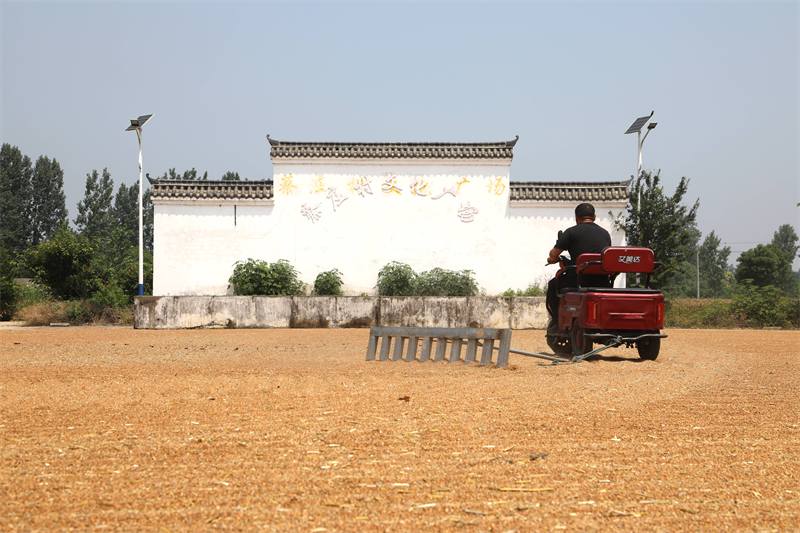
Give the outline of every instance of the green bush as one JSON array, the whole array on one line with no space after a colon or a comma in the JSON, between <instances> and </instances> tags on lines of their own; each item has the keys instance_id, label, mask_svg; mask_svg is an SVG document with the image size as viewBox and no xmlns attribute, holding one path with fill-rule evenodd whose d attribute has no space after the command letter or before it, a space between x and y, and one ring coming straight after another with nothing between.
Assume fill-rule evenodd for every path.
<instances>
[{"instance_id":1,"label":"green bush","mask_svg":"<svg viewBox=\"0 0 800 533\"><path fill-rule=\"evenodd\" d=\"M750 280L745 280L739 284L738 292L734 297L731 308L733 312L742 314L753 327L797 327L800 323L800 301L784 297L782 290L774 286L755 287Z\"/></svg>"},{"instance_id":2,"label":"green bush","mask_svg":"<svg viewBox=\"0 0 800 533\"><path fill-rule=\"evenodd\" d=\"M53 238L27 250L19 257L20 266L31 273L38 284L47 288L56 299L83 298L89 296L96 287L97 277L92 261L97 250L97 244L80 235L76 235L64 224L56 232Z\"/></svg>"},{"instance_id":3,"label":"green bush","mask_svg":"<svg viewBox=\"0 0 800 533\"><path fill-rule=\"evenodd\" d=\"M290 265L288 261L283 259L271 264L265 261L250 259L246 261L235 262L233 275L228 280L233 287L236 295L246 295L291 296L304 294L304 285L298 278L298 272Z\"/></svg>"},{"instance_id":4,"label":"green bush","mask_svg":"<svg viewBox=\"0 0 800 533\"><path fill-rule=\"evenodd\" d=\"M37 285L30 286L22 284L17 284L17 304L19 308L50 300L50 294L46 289Z\"/></svg>"},{"instance_id":5,"label":"green bush","mask_svg":"<svg viewBox=\"0 0 800 533\"><path fill-rule=\"evenodd\" d=\"M472 270L452 271L436 267L429 271L416 274L409 265L397 262L392 262L382 268L378 276L377 287L379 296L475 296L479 294L479 288L476 282L472 277Z\"/></svg>"},{"instance_id":6,"label":"green bush","mask_svg":"<svg viewBox=\"0 0 800 533\"><path fill-rule=\"evenodd\" d=\"M665 303L665 328L701 329L710 328L736 328L747 327L747 320L741 314L732 312L730 300L681 298L666 298Z\"/></svg>"},{"instance_id":7,"label":"green bush","mask_svg":"<svg viewBox=\"0 0 800 533\"><path fill-rule=\"evenodd\" d=\"M479 294L479 289L477 283L472 277L473 272L469 270L453 271L440 268L437 267L429 271L423 272L413 278L413 295L420 296L475 296Z\"/></svg>"},{"instance_id":8,"label":"green bush","mask_svg":"<svg viewBox=\"0 0 800 533\"><path fill-rule=\"evenodd\" d=\"M411 296L414 292L413 282L416 275L412 268L406 264L393 261L382 268L378 275L377 287L379 296Z\"/></svg>"},{"instance_id":9,"label":"green bush","mask_svg":"<svg viewBox=\"0 0 800 533\"><path fill-rule=\"evenodd\" d=\"M101 284L90 300L94 306L101 309L110 308L118 308L125 307L131 304L132 300L131 296L124 291L121 287L114 283L104 285Z\"/></svg>"},{"instance_id":10,"label":"green bush","mask_svg":"<svg viewBox=\"0 0 800 533\"><path fill-rule=\"evenodd\" d=\"M4 247L0 247L0 320L9 320L16 308L17 294L17 285L13 280L13 266L11 262L11 253Z\"/></svg>"},{"instance_id":11,"label":"green bush","mask_svg":"<svg viewBox=\"0 0 800 533\"><path fill-rule=\"evenodd\" d=\"M539 286L533 283L532 283L524 290L520 289L514 290L510 288L501 294L502 296L511 297L519 296L532 297L545 296L545 291Z\"/></svg>"},{"instance_id":12,"label":"green bush","mask_svg":"<svg viewBox=\"0 0 800 533\"><path fill-rule=\"evenodd\" d=\"M341 286L343 283L341 276L341 272L334 268L334 269L320 273L316 278L314 284L312 294L323 296L342 296Z\"/></svg>"},{"instance_id":13,"label":"green bush","mask_svg":"<svg viewBox=\"0 0 800 533\"><path fill-rule=\"evenodd\" d=\"M92 321L92 314L85 301L71 301L69 302L65 302L65 307L63 311L68 322L72 324L84 324Z\"/></svg>"}]
</instances>

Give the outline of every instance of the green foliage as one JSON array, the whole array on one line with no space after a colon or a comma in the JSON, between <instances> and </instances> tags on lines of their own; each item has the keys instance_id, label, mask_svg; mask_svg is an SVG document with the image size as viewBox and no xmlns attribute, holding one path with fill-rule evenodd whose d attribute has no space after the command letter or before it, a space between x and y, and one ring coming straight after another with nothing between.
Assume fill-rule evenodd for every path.
<instances>
[{"instance_id":1,"label":"green foliage","mask_svg":"<svg viewBox=\"0 0 800 533\"><path fill-rule=\"evenodd\" d=\"M342 296L341 286L343 283L340 270L334 268L331 270L319 273L315 280L312 294L323 296Z\"/></svg>"},{"instance_id":2,"label":"green foliage","mask_svg":"<svg viewBox=\"0 0 800 533\"><path fill-rule=\"evenodd\" d=\"M781 284L787 272L791 273L791 265L787 256L777 245L771 243L766 245L760 244L753 248L742 253L737 259L738 265L736 271L736 278L741 283L745 280L752 280L755 286L761 287Z\"/></svg>"},{"instance_id":3,"label":"green foliage","mask_svg":"<svg viewBox=\"0 0 800 533\"><path fill-rule=\"evenodd\" d=\"M778 231L775 232L772 242L774 244L784 252L792 263L798 256L798 250L800 250L800 246L797 244L800 239L792 226L788 224L784 224L779 227Z\"/></svg>"},{"instance_id":4,"label":"green foliage","mask_svg":"<svg viewBox=\"0 0 800 533\"><path fill-rule=\"evenodd\" d=\"M13 267L11 260L11 253L5 248L0 246L0 320L9 320L15 311L18 298L18 284L14 282Z\"/></svg>"},{"instance_id":5,"label":"green foliage","mask_svg":"<svg viewBox=\"0 0 800 533\"><path fill-rule=\"evenodd\" d=\"M12 252L20 252L29 244L31 215L30 209L31 199L31 180L33 171L30 158L22 154L18 147L5 143L0 150L0 213L2 213L2 223L0 223L0 246Z\"/></svg>"},{"instance_id":6,"label":"green foliage","mask_svg":"<svg viewBox=\"0 0 800 533\"><path fill-rule=\"evenodd\" d=\"M40 156L37 160L33 170L31 181L31 228L30 243L36 245L52 237L58 228L68 217L65 194L63 190L64 173L59 164L55 159L50 160L47 156Z\"/></svg>"},{"instance_id":7,"label":"green foliage","mask_svg":"<svg viewBox=\"0 0 800 533\"><path fill-rule=\"evenodd\" d=\"M377 284L378 294L381 296L409 296L414 294L413 282L416 275L412 268L409 265L394 261L384 266L379 272Z\"/></svg>"},{"instance_id":8,"label":"green foliage","mask_svg":"<svg viewBox=\"0 0 800 533\"><path fill-rule=\"evenodd\" d=\"M282 295L291 296L304 294L304 285L298 278L298 273L288 261L283 259L271 264L265 261L249 259L245 261L239 261L234 264L234 270L232 275L228 280L237 295L264 295L275 296Z\"/></svg>"},{"instance_id":9,"label":"green foliage","mask_svg":"<svg viewBox=\"0 0 800 533\"><path fill-rule=\"evenodd\" d=\"M652 249L655 255L655 259L665 265L653 275L653 284L660 286L667 285L680 264L687 260L694 251L698 238L695 224L699 200L690 208L681 203L688 190L689 180L683 176L675 192L670 196L666 195L660 183L660 172L653 174L644 170L632 185L626 216L615 217L615 225L626 232L628 244L632 246L644 246ZM641 206L638 202L641 193Z\"/></svg>"},{"instance_id":10,"label":"green foliage","mask_svg":"<svg viewBox=\"0 0 800 533\"><path fill-rule=\"evenodd\" d=\"M476 282L472 277L472 270L451 271L437 267L429 271L416 274L409 265L395 261L384 266L379 273L377 287L379 296L474 296L479 294L479 288Z\"/></svg>"},{"instance_id":11,"label":"green foliage","mask_svg":"<svg viewBox=\"0 0 800 533\"><path fill-rule=\"evenodd\" d=\"M115 231L119 229L124 230L129 237L129 244L132 246L138 246L138 227L139 223L138 208L138 184L129 187L122 182L114 198L114 204L111 213L116 226Z\"/></svg>"},{"instance_id":12,"label":"green foliage","mask_svg":"<svg viewBox=\"0 0 800 533\"><path fill-rule=\"evenodd\" d=\"M535 284L531 282L526 289L519 289L515 290L510 288L505 291L500 295L508 297L523 296L528 297L545 296L546 292L542 287Z\"/></svg>"},{"instance_id":13,"label":"green foliage","mask_svg":"<svg viewBox=\"0 0 800 533\"><path fill-rule=\"evenodd\" d=\"M67 321L73 324L81 324L90 322L92 319L92 313L84 301L71 301L65 303L62 312Z\"/></svg>"},{"instance_id":14,"label":"green foliage","mask_svg":"<svg viewBox=\"0 0 800 533\"><path fill-rule=\"evenodd\" d=\"M94 268L98 278L95 286L98 290L105 286L116 285L126 296L128 304L132 302L133 297L138 295L138 245L131 245L130 232L123 228L116 228L108 239L102 242L98 248L98 252L94 258ZM143 254L144 294L152 294L153 268L153 256L146 248Z\"/></svg>"},{"instance_id":15,"label":"green foliage","mask_svg":"<svg viewBox=\"0 0 800 533\"><path fill-rule=\"evenodd\" d=\"M224 180L228 180L239 181L241 180L239 175L238 172L234 172L228 171L223 175L221 179Z\"/></svg>"},{"instance_id":16,"label":"green foliage","mask_svg":"<svg viewBox=\"0 0 800 533\"><path fill-rule=\"evenodd\" d=\"M60 299L84 298L91 294L95 284L96 272L91 264L97 249L96 242L91 241L84 236L74 234L65 223L57 231L53 238L27 250L21 255L18 261L25 269L31 272L35 281L49 290L54 297Z\"/></svg>"},{"instance_id":17,"label":"green foliage","mask_svg":"<svg viewBox=\"0 0 800 533\"><path fill-rule=\"evenodd\" d=\"M32 167L30 157L22 155L18 148L3 144L0 154L0 210L3 214L3 221L0 225L0 245L14 252L20 252L30 244L35 245L52 236L57 228L68 218L63 187L63 172L58 162L41 155Z\"/></svg>"},{"instance_id":18,"label":"green foliage","mask_svg":"<svg viewBox=\"0 0 800 533\"><path fill-rule=\"evenodd\" d=\"M747 320L739 314L731 312L730 300L685 298L678 299L668 298L665 301L665 328L671 328L700 329L713 328L739 328L747 326Z\"/></svg>"},{"instance_id":19,"label":"green foliage","mask_svg":"<svg viewBox=\"0 0 800 533\"><path fill-rule=\"evenodd\" d=\"M108 284L100 284L99 288L95 291L90 300L93 305L101 309L108 308L116 308L128 306L132 302L130 295L125 292L120 286L113 282Z\"/></svg>"},{"instance_id":20,"label":"green foliage","mask_svg":"<svg viewBox=\"0 0 800 533\"><path fill-rule=\"evenodd\" d=\"M198 171L194 167L190 170L185 171L182 175L176 172L174 167L170 169L162 176L158 179L190 180L207 180L208 172L205 172L201 178L198 178L197 175Z\"/></svg>"},{"instance_id":21,"label":"green foliage","mask_svg":"<svg viewBox=\"0 0 800 533\"><path fill-rule=\"evenodd\" d=\"M15 311L34 304L50 301L51 296L47 289L37 285L32 286L16 283L16 302Z\"/></svg>"},{"instance_id":22,"label":"green foliage","mask_svg":"<svg viewBox=\"0 0 800 533\"><path fill-rule=\"evenodd\" d=\"M100 177L95 169L91 174L87 174L84 199L78 203L78 215L74 221L79 232L85 237L92 239L106 239L110 234L114 224L114 219L112 211L113 181L106 167Z\"/></svg>"},{"instance_id":23,"label":"green foliage","mask_svg":"<svg viewBox=\"0 0 800 533\"><path fill-rule=\"evenodd\" d=\"M414 277L413 288L414 296L475 296L479 294L479 289L477 283L472 277L473 271L469 270L454 271L438 268L423 272Z\"/></svg>"},{"instance_id":24,"label":"green foliage","mask_svg":"<svg viewBox=\"0 0 800 533\"><path fill-rule=\"evenodd\" d=\"M713 230L706 237L699 250L700 274L700 284L701 298L721 298L729 296L732 289L728 261L731 251L729 245L719 249L721 242Z\"/></svg>"},{"instance_id":25,"label":"green foliage","mask_svg":"<svg viewBox=\"0 0 800 533\"><path fill-rule=\"evenodd\" d=\"M735 295L731 307L732 312L742 314L753 326L782 327L798 327L800 323L800 302L796 299L786 298L780 288L772 286L759 287L749 282L740 283L739 293Z\"/></svg>"}]
</instances>

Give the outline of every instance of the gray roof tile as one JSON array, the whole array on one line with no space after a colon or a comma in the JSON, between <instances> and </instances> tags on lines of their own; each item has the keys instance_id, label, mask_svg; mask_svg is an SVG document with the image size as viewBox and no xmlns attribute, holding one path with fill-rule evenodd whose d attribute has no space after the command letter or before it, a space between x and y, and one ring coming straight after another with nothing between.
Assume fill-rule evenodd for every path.
<instances>
[{"instance_id":1,"label":"gray roof tile","mask_svg":"<svg viewBox=\"0 0 800 533\"><path fill-rule=\"evenodd\" d=\"M231 199L256 200L273 198L273 182L269 181L189 180L150 179L151 187L151 199Z\"/></svg>"},{"instance_id":2,"label":"gray roof tile","mask_svg":"<svg viewBox=\"0 0 800 533\"><path fill-rule=\"evenodd\" d=\"M584 202L599 201L627 201L629 194L628 187L631 181L598 182L510 182L510 202L552 201Z\"/></svg>"},{"instance_id":3,"label":"gray roof tile","mask_svg":"<svg viewBox=\"0 0 800 533\"><path fill-rule=\"evenodd\" d=\"M321 158L363 158L386 159L391 158L412 159L512 159L514 146L519 138L509 141L474 143L359 143L337 142L301 142L276 140L266 136L271 145L270 154L271 159L312 157Z\"/></svg>"},{"instance_id":4,"label":"gray roof tile","mask_svg":"<svg viewBox=\"0 0 800 533\"><path fill-rule=\"evenodd\" d=\"M510 182L510 202L551 201L586 202L597 201L627 201L629 194L628 187L631 180L615 182ZM151 198L156 199L272 199L274 195L273 181L231 181L150 179L151 187Z\"/></svg>"}]
</instances>

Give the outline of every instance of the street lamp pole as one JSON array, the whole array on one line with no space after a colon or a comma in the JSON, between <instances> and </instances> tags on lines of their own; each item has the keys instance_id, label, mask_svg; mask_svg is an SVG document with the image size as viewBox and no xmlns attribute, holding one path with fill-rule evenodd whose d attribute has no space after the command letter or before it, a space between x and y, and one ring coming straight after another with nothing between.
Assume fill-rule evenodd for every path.
<instances>
[{"instance_id":1,"label":"street lamp pole","mask_svg":"<svg viewBox=\"0 0 800 533\"><path fill-rule=\"evenodd\" d=\"M641 203L641 184L638 183L641 175L642 165L642 150L643 144L649 132L658 125L654 122L647 124L652 118L654 114L653 110L649 116L641 117L637 118L624 134L627 134L636 132L638 136L638 140L637 144L638 150L638 163L637 167L636 180L639 186L637 188L637 205L638 225L641 239L642 218ZM643 138L641 132L646 123L647 129ZM640 281L640 275L637 273L637 285ZM639 245L643 244L640 241Z\"/></svg>"},{"instance_id":2,"label":"street lamp pole","mask_svg":"<svg viewBox=\"0 0 800 533\"><path fill-rule=\"evenodd\" d=\"M639 140L638 141L638 156L637 179L640 177L642 169L642 150L643 144L647 136L651 130L655 129L658 124L654 122L647 125L647 130L643 138L641 134L641 129L637 132ZM640 209L641 191L641 186L638 189L637 205L637 209Z\"/></svg>"},{"instance_id":3,"label":"street lamp pole","mask_svg":"<svg viewBox=\"0 0 800 533\"><path fill-rule=\"evenodd\" d=\"M125 131L136 131L139 143L139 203L139 242L138 295L143 297L143 201L142 164L142 128L147 121L153 116L153 114L140 116L136 119L131 119L131 124Z\"/></svg>"}]
</instances>

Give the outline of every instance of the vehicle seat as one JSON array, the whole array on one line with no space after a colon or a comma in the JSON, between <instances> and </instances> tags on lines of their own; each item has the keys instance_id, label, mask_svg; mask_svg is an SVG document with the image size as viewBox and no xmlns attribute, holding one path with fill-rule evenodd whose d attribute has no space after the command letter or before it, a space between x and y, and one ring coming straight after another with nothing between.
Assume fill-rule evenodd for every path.
<instances>
[{"instance_id":1,"label":"vehicle seat","mask_svg":"<svg viewBox=\"0 0 800 533\"><path fill-rule=\"evenodd\" d=\"M590 287L611 288L613 279L609 277L611 273L603 269L602 254L598 253L581 254L576 261L576 272L578 276L579 286L584 287Z\"/></svg>"}]
</instances>

